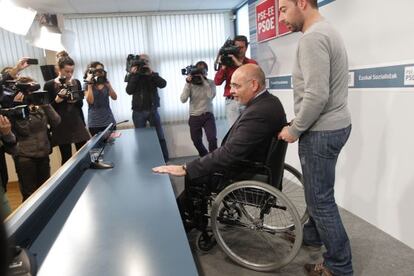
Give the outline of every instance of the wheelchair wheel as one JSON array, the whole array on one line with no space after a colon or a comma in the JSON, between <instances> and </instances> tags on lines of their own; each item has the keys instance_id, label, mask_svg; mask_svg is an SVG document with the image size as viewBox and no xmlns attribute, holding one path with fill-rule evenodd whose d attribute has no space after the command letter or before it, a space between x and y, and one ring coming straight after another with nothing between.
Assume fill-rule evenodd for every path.
<instances>
[{"instance_id":1,"label":"wheelchair wheel","mask_svg":"<svg viewBox=\"0 0 414 276\"><path fill-rule=\"evenodd\" d=\"M208 230L207 231L201 232L200 231L197 235L196 242L197 249L200 251L207 252L211 250L216 244L216 241L214 236L212 232Z\"/></svg>"},{"instance_id":2,"label":"wheelchair wheel","mask_svg":"<svg viewBox=\"0 0 414 276\"><path fill-rule=\"evenodd\" d=\"M303 177L301 173L290 165L285 163L282 184L282 192L286 195L296 208L300 218L302 225L305 224L308 219L307 207L306 204L303 183Z\"/></svg>"},{"instance_id":3,"label":"wheelchair wheel","mask_svg":"<svg viewBox=\"0 0 414 276\"><path fill-rule=\"evenodd\" d=\"M268 271L275 270L284 266L291 262L295 257L299 251L302 240L302 230L300 218L294 206L282 192L271 186L262 182L254 181L241 181L230 185L218 194L213 204L211 212L211 223L213 232L217 242L225 253L234 261L240 265L253 270L262 271ZM227 208L226 206L236 206L241 212L241 216L228 216L219 211ZM285 233L290 228L296 238L294 243L286 240Z\"/></svg>"}]
</instances>

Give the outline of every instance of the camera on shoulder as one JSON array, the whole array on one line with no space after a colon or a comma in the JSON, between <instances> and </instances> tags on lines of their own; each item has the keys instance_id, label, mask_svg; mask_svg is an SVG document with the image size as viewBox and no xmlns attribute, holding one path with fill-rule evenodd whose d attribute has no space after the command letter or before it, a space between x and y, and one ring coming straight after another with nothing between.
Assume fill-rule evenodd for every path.
<instances>
[{"instance_id":1,"label":"camera on shoulder","mask_svg":"<svg viewBox=\"0 0 414 276\"><path fill-rule=\"evenodd\" d=\"M42 105L49 104L49 99L47 91L38 91L40 88L40 84L31 81L27 82L23 80L12 80L5 83L7 83L3 88L3 90L8 92L8 96L14 98L20 91L24 96L23 103L29 105Z\"/></svg>"},{"instance_id":2,"label":"camera on shoulder","mask_svg":"<svg viewBox=\"0 0 414 276\"><path fill-rule=\"evenodd\" d=\"M240 48L239 47L235 45L235 41L228 38L220 49L216 60L215 66L215 70L218 71L220 65L223 65L229 67L235 67L234 61L230 55L236 56L237 57L238 56L240 52ZM221 60L220 61L220 62L217 61Z\"/></svg>"},{"instance_id":3,"label":"camera on shoulder","mask_svg":"<svg viewBox=\"0 0 414 276\"><path fill-rule=\"evenodd\" d=\"M182 75L192 76L191 77L191 83L197 85L201 85L203 82L203 76L206 75L206 69L204 68L200 68L194 65L189 65L182 69L181 70Z\"/></svg>"},{"instance_id":4,"label":"camera on shoulder","mask_svg":"<svg viewBox=\"0 0 414 276\"><path fill-rule=\"evenodd\" d=\"M131 69L136 66L137 70L134 74L144 75L148 75L150 73L150 69L147 67L147 63L146 60L139 55L130 54L127 56L126 63L126 71L127 73L125 77L125 82L128 82L131 74Z\"/></svg>"}]
</instances>

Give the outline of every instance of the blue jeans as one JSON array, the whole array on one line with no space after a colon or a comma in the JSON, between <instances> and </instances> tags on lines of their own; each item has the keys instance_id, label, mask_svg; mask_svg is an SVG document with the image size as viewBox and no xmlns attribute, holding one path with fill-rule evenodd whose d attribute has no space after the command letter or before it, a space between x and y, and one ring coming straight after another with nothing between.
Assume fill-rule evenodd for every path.
<instances>
[{"instance_id":1,"label":"blue jeans","mask_svg":"<svg viewBox=\"0 0 414 276\"><path fill-rule=\"evenodd\" d=\"M310 218L304 227L304 235L303 240L305 244L312 245L325 245L327 252L323 254L324 260L324 265L332 271L336 275L353 275L352 260L350 243L342 222L334 196L335 171L338 155L348 139L351 129L351 125L345 128L329 131L310 131L303 133L299 140L299 154L304 180L305 197Z\"/></svg>"},{"instance_id":2,"label":"blue jeans","mask_svg":"<svg viewBox=\"0 0 414 276\"><path fill-rule=\"evenodd\" d=\"M162 151L164 159L167 162L169 159L169 154L164 134L159 114L156 108L155 110L149 111L137 111L133 110L133 114L132 115L133 121L135 128L146 128L146 124L147 120L149 122L151 127L155 127Z\"/></svg>"}]
</instances>

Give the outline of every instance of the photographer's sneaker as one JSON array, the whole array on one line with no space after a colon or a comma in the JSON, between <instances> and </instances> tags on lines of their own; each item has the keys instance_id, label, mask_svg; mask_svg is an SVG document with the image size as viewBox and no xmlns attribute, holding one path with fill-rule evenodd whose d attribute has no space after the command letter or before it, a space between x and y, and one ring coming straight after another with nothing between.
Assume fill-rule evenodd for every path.
<instances>
[{"instance_id":1,"label":"photographer's sneaker","mask_svg":"<svg viewBox=\"0 0 414 276\"><path fill-rule=\"evenodd\" d=\"M308 276L334 276L334 274L327 268L322 264L324 263L320 263L318 264L305 264L304 267L305 271L306 271Z\"/></svg>"}]
</instances>

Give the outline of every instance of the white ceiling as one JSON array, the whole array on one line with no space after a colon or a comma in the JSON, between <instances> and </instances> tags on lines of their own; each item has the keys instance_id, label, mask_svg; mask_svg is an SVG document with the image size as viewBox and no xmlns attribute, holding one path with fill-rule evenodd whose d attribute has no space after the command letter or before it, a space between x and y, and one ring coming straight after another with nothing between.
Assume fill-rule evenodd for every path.
<instances>
[{"instance_id":1,"label":"white ceiling","mask_svg":"<svg viewBox=\"0 0 414 276\"><path fill-rule=\"evenodd\" d=\"M44 12L64 14L73 13L107 13L130 12L166 11L206 10L229 10L235 8L246 0L14 0L15 3L23 7L30 7L40 12Z\"/></svg>"}]
</instances>

